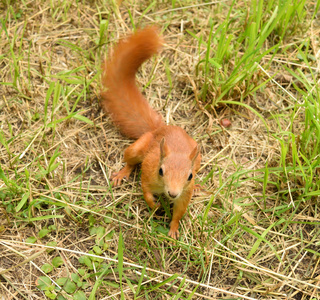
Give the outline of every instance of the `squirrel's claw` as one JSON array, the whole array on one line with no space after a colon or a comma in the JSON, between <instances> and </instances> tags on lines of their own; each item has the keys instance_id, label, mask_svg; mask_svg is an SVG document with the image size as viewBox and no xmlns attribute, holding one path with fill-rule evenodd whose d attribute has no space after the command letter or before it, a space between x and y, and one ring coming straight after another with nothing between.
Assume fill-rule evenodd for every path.
<instances>
[{"instance_id":1,"label":"squirrel's claw","mask_svg":"<svg viewBox=\"0 0 320 300\"><path fill-rule=\"evenodd\" d=\"M114 188L115 187L116 187L120 185L123 178L126 178L118 175L117 175L118 173L114 174L113 174L111 178L111 180Z\"/></svg>"},{"instance_id":2,"label":"squirrel's claw","mask_svg":"<svg viewBox=\"0 0 320 300\"><path fill-rule=\"evenodd\" d=\"M170 229L168 235L169 236L174 239L178 239L179 237L179 233L178 229L176 230L174 230Z\"/></svg>"},{"instance_id":3,"label":"squirrel's claw","mask_svg":"<svg viewBox=\"0 0 320 300\"><path fill-rule=\"evenodd\" d=\"M112 174L111 179L112 182L114 187L116 187L120 185L122 180L125 178L129 178L130 175L132 171L133 167L128 165L127 165L118 172Z\"/></svg>"},{"instance_id":4,"label":"squirrel's claw","mask_svg":"<svg viewBox=\"0 0 320 300\"><path fill-rule=\"evenodd\" d=\"M179 237L179 229L178 231L179 225L179 221L172 220L170 225L170 229L168 235L169 236L174 239L178 239Z\"/></svg>"}]
</instances>

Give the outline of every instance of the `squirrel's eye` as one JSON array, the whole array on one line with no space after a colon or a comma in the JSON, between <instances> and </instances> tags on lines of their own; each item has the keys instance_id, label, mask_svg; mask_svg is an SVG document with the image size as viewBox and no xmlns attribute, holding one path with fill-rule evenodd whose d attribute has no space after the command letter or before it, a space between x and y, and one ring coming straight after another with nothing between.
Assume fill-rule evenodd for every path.
<instances>
[{"instance_id":1,"label":"squirrel's eye","mask_svg":"<svg viewBox=\"0 0 320 300\"><path fill-rule=\"evenodd\" d=\"M193 177L193 174L191 173L188 178L188 182L189 180L190 182Z\"/></svg>"},{"instance_id":2,"label":"squirrel's eye","mask_svg":"<svg viewBox=\"0 0 320 300\"><path fill-rule=\"evenodd\" d=\"M159 175L162 176L163 176L163 169L161 167L159 170Z\"/></svg>"}]
</instances>

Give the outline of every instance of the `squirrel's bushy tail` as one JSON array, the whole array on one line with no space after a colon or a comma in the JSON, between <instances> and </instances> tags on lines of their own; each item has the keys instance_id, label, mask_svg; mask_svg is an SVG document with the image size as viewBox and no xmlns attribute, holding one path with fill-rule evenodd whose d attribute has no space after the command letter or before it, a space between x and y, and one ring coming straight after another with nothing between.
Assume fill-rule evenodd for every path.
<instances>
[{"instance_id":1,"label":"squirrel's bushy tail","mask_svg":"<svg viewBox=\"0 0 320 300\"><path fill-rule=\"evenodd\" d=\"M102 99L101 103L103 107L110 115L113 121L123 134L131 138L137 139L146 132L155 130L164 124L161 116L151 108L147 101L143 96L136 85L135 77L138 69L143 62L159 51L162 44L162 40L157 31L156 27L149 27L138 31L118 43L111 58L103 63L102 70L102 84L104 89L101 93Z\"/></svg>"}]
</instances>

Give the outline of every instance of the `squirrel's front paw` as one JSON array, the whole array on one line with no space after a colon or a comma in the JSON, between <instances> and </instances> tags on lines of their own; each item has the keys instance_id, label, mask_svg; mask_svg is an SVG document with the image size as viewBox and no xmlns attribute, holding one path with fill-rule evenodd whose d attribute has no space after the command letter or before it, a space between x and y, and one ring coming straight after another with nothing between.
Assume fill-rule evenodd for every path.
<instances>
[{"instance_id":1,"label":"squirrel's front paw","mask_svg":"<svg viewBox=\"0 0 320 300\"><path fill-rule=\"evenodd\" d=\"M116 187L120 185L122 180L127 176L122 176L124 175L120 174L121 172L122 171L115 173L112 174L111 178L110 178L113 184L113 187Z\"/></svg>"},{"instance_id":2,"label":"squirrel's front paw","mask_svg":"<svg viewBox=\"0 0 320 300\"><path fill-rule=\"evenodd\" d=\"M114 187L116 187L120 185L122 180L125 178L129 178L130 175L133 169L133 166L127 165L126 166L119 171L120 172L114 173L112 174L111 179Z\"/></svg>"},{"instance_id":3,"label":"squirrel's front paw","mask_svg":"<svg viewBox=\"0 0 320 300\"><path fill-rule=\"evenodd\" d=\"M153 210L157 209L161 207L161 204L159 203L155 203L153 200L150 205L148 202L149 207Z\"/></svg>"},{"instance_id":4,"label":"squirrel's front paw","mask_svg":"<svg viewBox=\"0 0 320 300\"><path fill-rule=\"evenodd\" d=\"M161 207L161 204L159 203L154 203L153 209L157 209Z\"/></svg>"},{"instance_id":5,"label":"squirrel's front paw","mask_svg":"<svg viewBox=\"0 0 320 300\"><path fill-rule=\"evenodd\" d=\"M170 229L168 235L169 236L174 239L178 239L179 237L179 231L177 230L174 231Z\"/></svg>"},{"instance_id":6,"label":"squirrel's front paw","mask_svg":"<svg viewBox=\"0 0 320 300\"><path fill-rule=\"evenodd\" d=\"M148 190L144 189L144 197L146 202L151 209L156 209L160 207L161 205L160 203L156 203L155 200L155 199L152 193Z\"/></svg>"},{"instance_id":7,"label":"squirrel's front paw","mask_svg":"<svg viewBox=\"0 0 320 300\"><path fill-rule=\"evenodd\" d=\"M168 235L169 236L174 239L178 239L179 237L179 232L178 228L179 226L179 222L171 221L170 228Z\"/></svg>"}]
</instances>

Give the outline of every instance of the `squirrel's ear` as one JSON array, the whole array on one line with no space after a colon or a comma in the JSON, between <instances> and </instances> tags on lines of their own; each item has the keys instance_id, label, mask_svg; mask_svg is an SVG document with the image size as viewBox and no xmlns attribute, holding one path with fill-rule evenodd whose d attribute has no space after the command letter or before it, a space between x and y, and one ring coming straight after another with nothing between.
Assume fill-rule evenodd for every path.
<instances>
[{"instance_id":1,"label":"squirrel's ear","mask_svg":"<svg viewBox=\"0 0 320 300\"><path fill-rule=\"evenodd\" d=\"M198 155L200 151L200 148L198 144L192 151L189 157L192 162L192 166L194 163L194 162Z\"/></svg>"},{"instance_id":2,"label":"squirrel's ear","mask_svg":"<svg viewBox=\"0 0 320 300\"><path fill-rule=\"evenodd\" d=\"M169 154L169 149L166 143L165 138L162 138L161 142L160 143L160 160L161 160Z\"/></svg>"}]
</instances>

